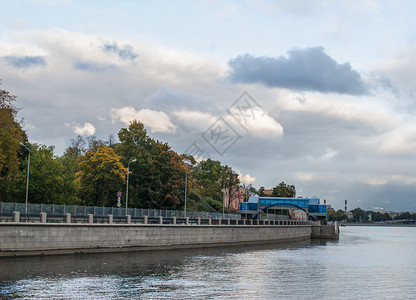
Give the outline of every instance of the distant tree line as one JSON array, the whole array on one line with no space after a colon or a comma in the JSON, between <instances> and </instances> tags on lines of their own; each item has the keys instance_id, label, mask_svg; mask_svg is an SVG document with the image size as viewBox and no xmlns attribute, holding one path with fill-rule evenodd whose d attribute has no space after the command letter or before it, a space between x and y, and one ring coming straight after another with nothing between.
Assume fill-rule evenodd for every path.
<instances>
[{"instance_id":1,"label":"distant tree line","mask_svg":"<svg viewBox=\"0 0 416 300\"><path fill-rule=\"evenodd\" d=\"M352 214L352 219L350 219L345 211L341 210L333 211L335 210L328 210L327 213L329 221L345 221L357 223L385 222L390 221L397 220L416 221L416 213L404 212L400 213L393 217L387 212L373 211L365 211L360 208L356 208L350 211Z\"/></svg>"}]
</instances>

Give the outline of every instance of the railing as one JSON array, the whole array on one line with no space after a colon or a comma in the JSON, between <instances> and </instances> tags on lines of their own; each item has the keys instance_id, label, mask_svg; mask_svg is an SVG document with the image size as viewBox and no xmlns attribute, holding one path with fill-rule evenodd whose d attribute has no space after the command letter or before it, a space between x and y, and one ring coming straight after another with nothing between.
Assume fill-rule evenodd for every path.
<instances>
[{"instance_id":1,"label":"railing","mask_svg":"<svg viewBox=\"0 0 416 300\"><path fill-rule=\"evenodd\" d=\"M184 217L186 218L168 217L147 217L149 216L133 217L131 215L123 216L115 216L111 215L103 216L96 216L89 214L86 216L73 216L69 213L65 213L65 216L57 215L49 215L45 212L41 212L39 215L23 216L18 211L14 211L11 217L7 216L0 218L0 221L5 222L12 222L17 223L21 222L46 223L68 223L84 223L91 224L95 223L112 224L120 224L171 225L215 225L238 226L287 226L312 225L311 222L296 220L268 220L228 219L222 219L202 218L200 217L194 218Z\"/></svg>"},{"instance_id":2,"label":"railing","mask_svg":"<svg viewBox=\"0 0 416 300\"><path fill-rule=\"evenodd\" d=\"M126 214L126 208L89 206L63 205L47 204L32 204L28 203L28 212L26 217L37 216L41 213L46 213L51 216L59 216L64 217L67 213L77 217L87 217L90 213L95 217L106 217L111 214L115 217L120 217L129 215L133 218L146 216L149 217L157 217L161 216L167 218L171 218L175 217L184 219L185 215L184 211L153 209L129 208ZM187 211L185 217L193 218L230 219L235 220L241 219L241 214L236 214L209 212L199 212ZM19 212L21 216L25 215L25 203L16 203L0 202L0 220L4 217L12 217L14 212Z\"/></svg>"}]
</instances>

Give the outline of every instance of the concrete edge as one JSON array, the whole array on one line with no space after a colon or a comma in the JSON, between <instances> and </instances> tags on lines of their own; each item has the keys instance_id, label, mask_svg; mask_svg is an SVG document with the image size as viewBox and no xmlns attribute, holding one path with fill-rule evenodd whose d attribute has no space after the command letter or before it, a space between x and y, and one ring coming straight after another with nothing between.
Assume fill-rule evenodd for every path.
<instances>
[{"instance_id":1,"label":"concrete edge","mask_svg":"<svg viewBox=\"0 0 416 300\"><path fill-rule=\"evenodd\" d=\"M57 249L41 250L23 251L19 250L13 251L0 251L0 258L39 256L63 255L84 254L114 253L123 252L133 252L156 251L179 249L209 248L220 247L229 247L242 245L268 244L273 243L278 244L296 241L302 241L311 240L310 236L297 238L274 239L270 240L256 241L234 242L218 243L191 244L156 246L151 246L111 247L84 248L64 249Z\"/></svg>"}]
</instances>

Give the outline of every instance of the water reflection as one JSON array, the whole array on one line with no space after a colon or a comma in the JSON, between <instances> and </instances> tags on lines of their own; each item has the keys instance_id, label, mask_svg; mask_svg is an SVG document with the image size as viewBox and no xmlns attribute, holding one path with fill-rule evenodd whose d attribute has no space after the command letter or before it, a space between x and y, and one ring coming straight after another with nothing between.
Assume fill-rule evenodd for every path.
<instances>
[{"instance_id":1,"label":"water reflection","mask_svg":"<svg viewBox=\"0 0 416 300\"><path fill-rule=\"evenodd\" d=\"M119 299L164 299L168 298L189 299L214 299L223 298L246 299L295 299L374 298L393 299L414 297L416 290L412 282L416 275L416 229L405 231L395 228L382 231L371 228L344 227L339 242L317 241L308 240L289 244L276 244L175 250L146 252L21 258L17 259L0 259L0 293L5 297L11 299L17 298L102 299L114 298Z\"/></svg>"}]
</instances>

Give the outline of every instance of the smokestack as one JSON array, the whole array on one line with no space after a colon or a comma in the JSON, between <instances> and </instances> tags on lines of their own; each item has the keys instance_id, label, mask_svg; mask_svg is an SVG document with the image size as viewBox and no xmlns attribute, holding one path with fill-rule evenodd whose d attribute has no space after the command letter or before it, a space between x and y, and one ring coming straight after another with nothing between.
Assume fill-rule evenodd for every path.
<instances>
[{"instance_id":1,"label":"smokestack","mask_svg":"<svg viewBox=\"0 0 416 300\"><path fill-rule=\"evenodd\" d=\"M347 200L345 200L345 211L347 211Z\"/></svg>"}]
</instances>

